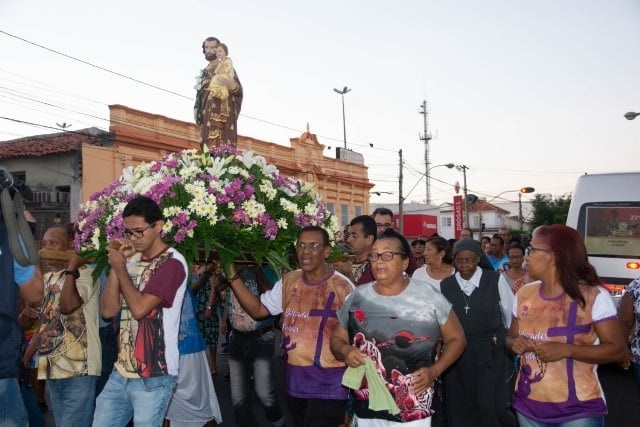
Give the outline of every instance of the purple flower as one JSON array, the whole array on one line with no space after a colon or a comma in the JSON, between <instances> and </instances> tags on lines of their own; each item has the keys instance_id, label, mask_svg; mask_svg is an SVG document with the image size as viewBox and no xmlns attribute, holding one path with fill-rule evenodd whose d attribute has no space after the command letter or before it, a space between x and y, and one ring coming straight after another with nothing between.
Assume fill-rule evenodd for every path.
<instances>
[{"instance_id":1,"label":"purple flower","mask_svg":"<svg viewBox=\"0 0 640 427\"><path fill-rule=\"evenodd\" d=\"M277 236L279 229L277 224L269 214L264 213L259 216L258 220L260 224L264 227L263 235L273 241Z\"/></svg>"},{"instance_id":2,"label":"purple flower","mask_svg":"<svg viewBox=\"0 0 640 427\"><path fill-rule=\"evenodd\" d=\"M234 210L232 220L235 223L251 224L251 219L248 214L243 211L241 207L238 207Z\"/></svg>"},{"instance_id":3,"label":"purple flower","mask_svg":"<svg viewBox=\"0 0 640 427\"><path fill-rule=\"evenodd\" d=\"M295 224L300 227L303 228L308 226L312 224L308 216L303 213L299 213L295 215L294 220Z\"/></svg>"},{"instance_id":4,"label":"purple flower","mask_svg":"<svg viewBox=\"0 0 640 427\"><path fill-rule=\"evenodd\" d=\"M163 178L163 180L155 184L149 189L145 195L153 199L156 203L161 204L162 200L167 197L175 197L175 193L170 190L174 184L182 182L184 180L180 177L172 177L168 176Z\"/></svg>"},{"instance_id":5,"label":"purple flower","mask_svg":"<svg viewBox=\"0 0 640 427\"><path fill-rule=\"evenodd\" d=\"M237 149L234 147L227 145L222 145L211 150L211 156L214 157L226 157L232 154L237 154Z\"/></svg>"},{"instance_id":6,"label":"purple flower","mask_svg":"<svg viewBox=\"0 0 640 427\"><path fill-rule=\"evenodd\" d=\"M250 199L255 193L255 188L251 185L246 185L244 191L245 200L246 199Z\"/></svg>"}]
</instances>

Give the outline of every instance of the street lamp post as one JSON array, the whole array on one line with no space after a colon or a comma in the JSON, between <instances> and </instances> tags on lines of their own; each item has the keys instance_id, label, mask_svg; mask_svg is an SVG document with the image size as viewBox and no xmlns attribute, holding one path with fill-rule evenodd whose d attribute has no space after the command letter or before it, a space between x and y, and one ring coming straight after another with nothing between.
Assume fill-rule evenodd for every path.
<instances>
[{"instance_id":1,"label":"street lamp post","mask_svg":"<svg viewBox=\"0 0 640 427\"><path fill-rule=\"evenodd\" d=\"M425 174L422 174L416 183L409 191L404 197L403 200L406 200L412 191L415 189L422 179L425 175L427 180L431 178L430 177L429 172L433 169L439 167L446 167L450 169L452 169L456 165L452 163L448 163L446 164L441 164L430 167ZM429 203L429 201L427 201L427 206Z\"/></svg>"},{"instance_id":2,"label":"street lamp post","mask_svg":"<svg viewBox=\"0 0 640 427\"><path fill-rule=\"evenodd\" d=\"M426 197L426 205L430 205L431 201L430 194L430 181L431 177L429 173L431 170L437 167L443 166L449 168L447 169L452 169L456 165L452 163L448 163L446 164L441 164L430 167L427 169L425 174L427 183L426 188L427 192Z\"/></svg>"},{"instance_id":3,"label":"street lamp post","mask_svg":"<svg viewBox=\"0 0 640 427\"><path fill-rule=\"evenodd\" d=\"M351 91L351 89L346 86L343 86L345 87L341 90L334 88L333 91L341 95L342 104L343 126L343 138L344 146L345 150L347 148L346 141L346 126L345 115L344 96L345 94Z\"/></svg>"},{"instance_id":4,"label":"street lamp post","mask_svg":"<svg viewBox=\"0 0 640 427\"><path fill-rule=\"evenodd\" d=\"M523 229L523 222L522 203L522 199L521 201L522 194L526 194L535 192L535 188L531 187L523 187L516 190L507 190L500 193L488 201L489 204L494 200L498 198L503 194L513 192L518 192L518 201L519 213L518 217L519 221L519 228L522 233Z\"/></svg>"}]
</instances>

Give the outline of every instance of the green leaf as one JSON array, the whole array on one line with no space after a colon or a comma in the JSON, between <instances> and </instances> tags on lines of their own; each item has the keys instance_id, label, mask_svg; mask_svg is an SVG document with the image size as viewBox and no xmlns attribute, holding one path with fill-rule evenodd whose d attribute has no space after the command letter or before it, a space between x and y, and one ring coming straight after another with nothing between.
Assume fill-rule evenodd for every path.
<instances>
[{"instance_id":1,"label":"green leaf","mask_svg":"<svg viewBox=\"0 0 640 427\"><path fill-rule=\"evenodd\" d=\"M275 273L280 277L281 275L281 271L283 268L290 271L292 270L292 268L287 257L280 253L273 251L266 251L265 257L270 266L274 269Z\"/></svg>"}]
</instances>

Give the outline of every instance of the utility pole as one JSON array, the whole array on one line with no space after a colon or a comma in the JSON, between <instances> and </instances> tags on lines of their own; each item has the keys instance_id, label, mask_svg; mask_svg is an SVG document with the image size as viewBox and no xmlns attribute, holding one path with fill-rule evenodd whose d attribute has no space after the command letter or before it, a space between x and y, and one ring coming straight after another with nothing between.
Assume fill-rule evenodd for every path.
<instances>
[{"instance_id":1,"label":"utility pole","mask_svg":"<svg viewBox=\"0 0 640 427\"><path fill-rule=\"evenodd\" d=\"M469 168L465 165L459 165L455 167L459 170L462 170L463 174L463 187L464 201L465 221L465 225L467 228L471 228L469 218L468 204L467 197L467 187L466 170Z\"/></svg>"},{"instance_id":2,"label":"utility pole","mask_svg":"<svg viewBox=\"0 0 640 427\"><path fill-rule=\"evenodd\" d=\"M427 103L425 99L421 105L421 110L420 112L423 116L424 134L420 136L420 140L424 141L425 147L425 170L426 192L426 204L430 205L431 201L430 194L430 177L428 173L430 164L429 159L429 142L432 138L428 131L428 122L427 117L428 113L427 108Z\"/></svg>"},{"instance_id":3,"label":"utility pole","mask_svg":"<svg viewBox=\"0 0 640 427\"><path fill-rule=\"evenodd\" d=\"M398 230L400 234L403 234L403 205L404 201L403 192L403 157L402 148L399 151L399 201L398 216L399 214L398 221Z\"/></svg>"}]
</instances>

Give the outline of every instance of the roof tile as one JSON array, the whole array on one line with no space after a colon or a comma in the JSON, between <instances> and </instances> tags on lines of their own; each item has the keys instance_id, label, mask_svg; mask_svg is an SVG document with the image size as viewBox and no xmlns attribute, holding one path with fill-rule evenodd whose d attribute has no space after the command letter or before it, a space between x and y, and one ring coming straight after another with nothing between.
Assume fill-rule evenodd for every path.
<instances>
[{"instance_id":1,"label":"roof tile","mask_svg":"<svg viewBox=\"0 0 640 427\"><path fill-rule=\"evenodd\" d=\"M39 157L54 154L66 153L78 150L82 144L98 145L99 146L104 144L105 140L104 136L109 134L103 131L96 135L92 128L87 130L31 136L14 140L0 142L0 160L4 160L29 157Z\"/></svg>"}]
</instances>

